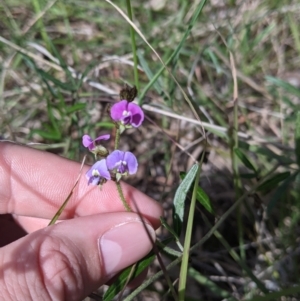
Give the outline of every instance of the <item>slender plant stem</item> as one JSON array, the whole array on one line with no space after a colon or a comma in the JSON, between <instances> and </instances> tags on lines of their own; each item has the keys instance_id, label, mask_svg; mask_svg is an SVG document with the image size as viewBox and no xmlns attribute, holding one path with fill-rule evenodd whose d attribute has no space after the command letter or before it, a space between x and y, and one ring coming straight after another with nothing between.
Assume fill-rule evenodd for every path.
<instances>
[{"instance_id":1,"label":"slender plant stem","mask_svg":"<svg viewBox=\"0 0 300 301\"><path fill-rule=\"evenodd\" d=\"M126 211L130 212L132 211L129 205L126 200L122 190L121 184L117 181L116 182L116 186L121 200ZM115 150L118 149L119 145L120 137L120 129L118 128L116 128L115 145Z\"/></svg>"},{"instance_id":2,"label":"slender plant stem","mask_svg":"<svg viewBox=\"0 0 300 301\"><path fill-rule=\"evenodd\" d=\"M135 31L133 27L131 25L130 27L130 32L132 49L133 53L134 67L134 75L135 85L138 92L139 92L139 87L138 68L138 59L136 46ZM131 2L130 0L126 0L128 16L131 21L133 21L133 19L132 14L133 16Z\"/></svg>"},{"instance_id":3,"label":"slender plant stem","mask_svg":"<svg viewBox=\"0 0 300 301\"><path fill-rule=\"evenodd\" d=\"M117 189L121 200L125 209L127 210L125 211L131 212L132 210L126 200L122 190L121 185L119 182L116 182Z\"/></svg>"},{"instance_id":4,"label":"slender plant stem","mask_svg":"<svg viewBox=\"0 0 300 301\"><path fill-rule=\"evenodd\" d=\"M119 146L120 138L120 129L118 128L116 128L115 142L114 149L117 150Z\"/></svg>"},{"instance_id":5,"label":"slender plant stem","mask_svg":"<svg viewBox=\"0 0 300 301\"><path fill-rule=\"evenodd\" d=\"M184 301L185 299L186 286L188 267L189 256L190 252L190 248L192 232L194 216L196 201L197 191L202 162L199 163L199 168L196 175L192 198L189 213L187 227L184 244L182 261L181 266L179 284L179 301Z\"/></svg>"}]
</instances>

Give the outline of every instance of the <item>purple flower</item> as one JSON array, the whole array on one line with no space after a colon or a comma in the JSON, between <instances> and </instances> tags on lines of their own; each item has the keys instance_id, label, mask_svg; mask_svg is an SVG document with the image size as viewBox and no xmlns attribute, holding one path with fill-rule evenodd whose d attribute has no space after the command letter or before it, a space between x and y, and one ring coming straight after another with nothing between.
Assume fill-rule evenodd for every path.
<instances>
[{"instance_id":1,"label":"purple flower","mask_svg":"<svg viewBox=\"0 0 300 301\"><path fill-rule=\"evenodd\" d=\"M91 151L96 147L96 142L102 140L108 140L110 137L110 135L108 134L100 136L93 140L89 135L85 134L82 138L82 144Z\"/></svg>"},{"instance_id":2,"label":"purple flower","mask_svg":"<svg viewBox=\"0 0 300 301\"><path fill-rule=\"evenodd\" d=\"M119 150L115 150L108 156L106 160L108 169L112 170L118 174L122 175L131 174L129 175L135 174L137 170L138 164L137 160L134 154L130 152L124 152Z\"/></svg>"},{"instance_id":3,"label":"purple flower","mask_svg":"<svg viewBox=\"0 0 300 301\"><path fill-rule=\"evenodd\" d=\"M88 179L88 184L97 185L101 184L107 180L110 180L111 178L110 171L109 173L107 166L106 161L107 160L103 159L99 161L98 161L88 170L86 174L86 178Z\"/></svg>"},{"instance_id":4,"label":"purple flower","mask_svg":"<svg viewBox=\"0 0 300 301\"><path fill-rule=\"evenodd\" d=\"M144 119L144 115L143 111L140 106L137 105L133 103L126 100L121 100L123 101L118 102L111 107L110 114L112 119L117 122L120 122L122 125L127 126L139 127L143 121Z\"/></svg>"}]
</instances>

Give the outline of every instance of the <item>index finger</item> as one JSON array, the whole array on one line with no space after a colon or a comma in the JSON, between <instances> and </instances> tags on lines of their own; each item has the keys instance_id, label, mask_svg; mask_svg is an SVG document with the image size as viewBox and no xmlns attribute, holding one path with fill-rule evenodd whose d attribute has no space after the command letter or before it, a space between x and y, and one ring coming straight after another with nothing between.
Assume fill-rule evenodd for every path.
<instances>
[{"instance_id":1,"label":"index finger","mask_svg":"<svg viewBox=\"0 0 300 301\"><path fill-rule=\"evenodd\" d=\"M0 145L0 213L12 213L18 215L42 218L51 219L62 204L70 192L78 176L80 168L80 164L53 154L23 146L10 143L2 142ZM88 186L86 178L82 175L65 209L60 217L62 219L66 219L75 217L115 211L125 211L117 191L116 185L113 181L109 181L103 185L102 190L94 186ZM122 182L122 187L124 195L128 203L133 210L140 213L152 223L154 227L158 227L159 223L159 218L162 214L162 207L155 201L136 189ZM83 166L83 175L89 168L88 166Z\"/></svg>"}]
</instances>

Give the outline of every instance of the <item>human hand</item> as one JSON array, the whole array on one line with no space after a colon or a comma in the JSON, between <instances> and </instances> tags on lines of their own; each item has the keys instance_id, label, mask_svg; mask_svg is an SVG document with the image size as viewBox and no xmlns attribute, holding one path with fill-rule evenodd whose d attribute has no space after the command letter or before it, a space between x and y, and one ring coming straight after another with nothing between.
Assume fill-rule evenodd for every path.
<instances>
[{"instance_id":1,"label":"human hand","mask_svg":"<svg viewBox=\"0 0 300 301\"><path fill-rule=\"evenodd\" d=\"M0 143L0 214L11 213L19 224L30 234L19 239L0 249L0 295L5 300L81 300L94 290L105 283L124 268L136 262L148 253L152 248L152 243L143 225L147 225L148 232L155 241L155 233L153 229L159 227L159 218L162 214L162 207L150 198L127 184L122 184L124 194L130 206L145 218L143 224L138 214L131 212L125 212L114 182L108 182L103 186L102 191L96 187L88 186L84 175L80 180L67 206L60 217L61 222L50 227L46 227L53 216L71 190L78 175L80 164L71 161L52 154L9 143ZM0 241L16 235L10 223L6 221L0 225L1 232ZM86 173L87 165L82 172Z\"/></svg>"}]
</instances>

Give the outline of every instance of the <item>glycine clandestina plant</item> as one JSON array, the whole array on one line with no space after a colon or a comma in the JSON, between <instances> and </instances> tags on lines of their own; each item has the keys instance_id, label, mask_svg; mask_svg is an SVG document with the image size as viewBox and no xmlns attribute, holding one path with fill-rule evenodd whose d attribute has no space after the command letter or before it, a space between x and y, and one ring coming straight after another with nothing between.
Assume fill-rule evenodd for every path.
<instances>
[{"instance_id":1,"label":"glycine clandestina plant","mask_svg":"<svg viewBox=\"0 0 300 301\"><path fill-rule=\"evenodd\" d=\"M131 88L127 86L121 90L120 95L121 100L113 105L110 109L110 116L115 125L116 130L115 149L111 153L101 144L103 140L111 139L109 134L100 136L95 139L86 134L82 136L82 143L89 151L93 153L97 162L87 171L86 176L89 184L95 185L101 187L108 180L112 180L116 182L118 192L124 206L127 211L131 211L131 209L126 201L121 188L120 181L122 177L135 174L137 172L138 162L134 154L130 152L126 151L125 152L118 149L119 145L120 136L126 129L134 127L135 128L139 127L142 123L144 119L144 113L140 106L132 102L136 95L136 87Z\"/></svg>"}]
</instances>

